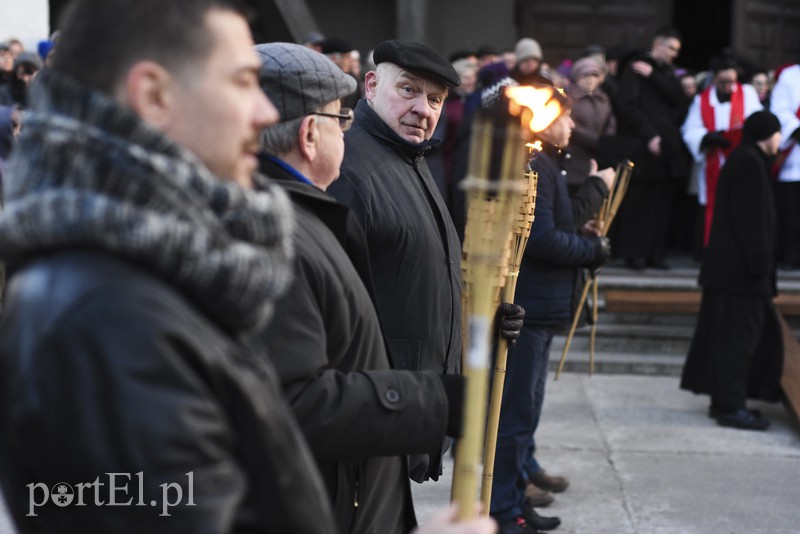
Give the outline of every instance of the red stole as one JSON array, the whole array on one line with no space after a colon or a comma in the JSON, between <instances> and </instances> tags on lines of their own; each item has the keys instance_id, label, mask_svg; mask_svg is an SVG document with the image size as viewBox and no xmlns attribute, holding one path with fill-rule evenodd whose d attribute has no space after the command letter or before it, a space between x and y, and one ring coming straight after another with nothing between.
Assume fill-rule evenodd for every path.
<instances>
[{"instance_id":1,"label":"red stole","mask_svg":"<svg viewBox=\"0 0 800 534\"><path fill-rule=\"evenodd\" d=\"M708 243L715 202L716 187L723 159L741 142L742 128L744 121L744 96L742 86L737 83L731 95L731 99L729 127L723 134L731 143L730 147L723 149L716 147L709 148L706 155L706 205L704 223L704 247ZM716 131L715 111L710 101L711 86L701 93L701 117L705 128L710 132Z\"/></svg>"}]
</instances>

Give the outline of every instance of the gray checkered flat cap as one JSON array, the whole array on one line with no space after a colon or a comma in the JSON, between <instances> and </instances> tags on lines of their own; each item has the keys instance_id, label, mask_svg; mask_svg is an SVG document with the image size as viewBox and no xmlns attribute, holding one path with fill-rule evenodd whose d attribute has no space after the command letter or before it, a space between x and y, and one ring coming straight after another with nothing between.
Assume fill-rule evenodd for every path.
<instances>
[{"instance_id":1,"label":"gray checkered flat cap","mask_svg":"<svg viewBox=\"0 0 800 534\"><path fill-rule=\"evenodd\" d=\"M278 110L282 121L292 120L318 110L324 105L348 95L356 91L357 83L353 77L345 73L334 63L324 55L309 48L291 43L267 43L257 45L255 49L259 56L261 64L259 75L259 82L262 89Z\"/></svg>"}]
</instances>

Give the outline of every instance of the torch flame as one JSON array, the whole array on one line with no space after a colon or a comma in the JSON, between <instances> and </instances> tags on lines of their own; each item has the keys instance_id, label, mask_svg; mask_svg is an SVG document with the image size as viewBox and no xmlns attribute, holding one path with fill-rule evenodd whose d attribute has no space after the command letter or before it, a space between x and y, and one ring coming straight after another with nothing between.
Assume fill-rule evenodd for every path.
<instances>
[{"instance_id":1,"label":"torch flame","mask_svg":"<svg viewBox=\"0 0 800 534\"><path fill-rule=\"evenodd\" d=\"M525 146L529 149L529 153L536 152L541 152L543 149L543 145L541 141L537 140L533 143L527 143Z\"/></svg>"},{"instance_id":2,"label":"torch flame","mask_svg":"<svg viewBox=\"0 0 800 534\"><path fill-rule=\"evenodd\" d=\"M509 112L515 116L521 116L524 126L527 121L527 127L534 133L543 131L562 114L562 107L557 99L552 98L554 93L554 88L550 87L515 86L506 88L506 94L509 99Z\"/></svg>"}]
</instances>

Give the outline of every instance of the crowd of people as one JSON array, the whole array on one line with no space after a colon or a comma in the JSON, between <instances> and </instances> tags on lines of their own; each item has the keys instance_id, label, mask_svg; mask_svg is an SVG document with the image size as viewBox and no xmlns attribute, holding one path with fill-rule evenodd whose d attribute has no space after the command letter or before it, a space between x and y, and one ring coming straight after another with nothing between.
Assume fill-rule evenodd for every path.
<instances>
[{"instance_id":1,"label":"crowd of people","mask_svg":"<svg viewBox=\"0 0 800 534\"><path fill-rule=\"evenodd\" d=\"M792 102L771 107L771 94L784 69L767 70L725 48L712 58L706 71L690 72L678 65L682 36L671 28L662 29L649 50L628 50L591 45L580 56L562 61L555 69L547 63L540 44L529 36L519 40L513 50L503 51L484 46L475 52L461 51L449 56L462 79L462 85L450 93L436 137L442 138L441 148L428 157L437 182L457 224L463 225L464 210L458 183L464 177L465 166L458 167L468 149L469 118L482 93L491 92L499 79L510 75L518 84L549 83L562 88L572 99L575 127L569 143L569 160L565 164L570 194L575 192L589 171L589 160L595 158L603 168L631 158L637 165L628 201L624 203L613 236L613 255L631 269L669 269L668 255L690 255L699 262L707 239L713 210L713 191L707 196L707 188L713 188L721 163L720 154L732 150L745 118L761 108L786 115ZM780 265L786 269L800 269L797 248L800 243L800 229L790 185L800 178L789 163L777 177L783 194L778 195L778 252ZM727 107L731 94L747 103L737 121L730 122ZM703 102L710 97L710 106L722 108L713 124L703 122ZM710 157L719 161L707 172L706 160ZM727 143L733 135L733 146Z\"/></svg>"},{"instance_id":2,"label":"crowd of people","mask_svg":"<svg viewBox=\"0 0 800 534\"><path fill-rule=\"evenodd\" d=\"M526 36L505 53L488 46L446 58L424 43L386 40L370 51L363 71L359 53L343 40L310 33L302 43L253 43L245 15L234 0L73 0L56 34L30 53L16 39L0 45L0 172L4 204L0 219L0 257L8 271L0 338L0 486L21 532L386 532L527 534L559 528L561 518L538 515L570 481L545 469L536 458L536 432L542 412L551 341L573 318L577 285L617 254L631 269L664 268L676 226L691 234L688 244L702 251L703 304L682 387L711 396L710 414L720 425L763 430L769 422L744 406L749 396L775 401L781 342L772 300L777 259L800 267L800 219L795 210L800 164L800 65L771 75L754 68L742 85L743 68L729 51L716 57L705 80L675 69L682 36L670 27L658 31L649 50L613 53L594 45L581 56L551 68L537 40ZM453 508L418 526L409 482L431 483L443 475L443 457L461 433L463 404L461 243L466 223L465 198L458 185L468 170L471 117L498 102L507 86L549 86L560 111L540 133L526 166L539 175L535 219L520 271L516 300L497 307L494 330L510 347L498 435L490 516L459 523ZM616 164L630 158L637 166L611 240L595 217L614 186ZM694 190L697 208L682 198ZM698 224L675 225L677 216ZM769 165L782 146L778 167Z\"/></svg>"}]
</instances>

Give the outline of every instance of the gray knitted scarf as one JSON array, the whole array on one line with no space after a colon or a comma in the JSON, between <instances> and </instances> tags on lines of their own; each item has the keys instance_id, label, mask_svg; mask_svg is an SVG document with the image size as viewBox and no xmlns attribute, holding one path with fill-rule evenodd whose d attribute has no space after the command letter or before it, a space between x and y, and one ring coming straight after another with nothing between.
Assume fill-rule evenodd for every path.
<instances>
[{"instance_id":1,"label":"gray knitted scarf","mask_svg":"<svg viewBox=\"0 0 800 534\"><path fill-rule=\"evenodd\" d=\"M25 117L24 127L4 175L5 208L0 217L0 259L17 263L36 255L64 248L95 248L142 265L174 284L206 314L229 331L238 332L255 328L268 318L274 298L284 290L290 279L292 214L289 201L279 188L268 185L258 193L215 178L196 157L105 96L54 72L42 72L31 91L32 110Z\"/></svg>"}]
</instances>

